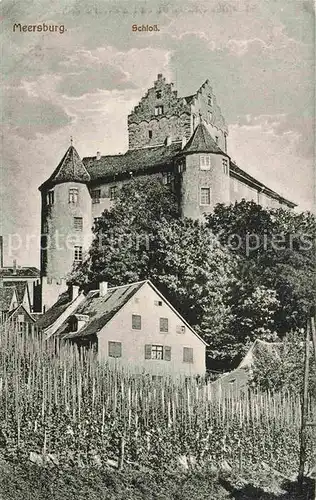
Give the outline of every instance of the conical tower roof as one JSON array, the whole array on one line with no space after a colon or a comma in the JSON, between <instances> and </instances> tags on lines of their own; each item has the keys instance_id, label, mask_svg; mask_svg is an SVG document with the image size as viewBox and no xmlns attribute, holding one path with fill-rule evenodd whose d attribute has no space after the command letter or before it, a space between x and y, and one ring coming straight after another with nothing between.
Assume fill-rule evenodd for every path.
<instances>
[{"instance_id":1,"label":"conical tower roof","mask_svg":"<svg viewBox=\"0 0 316 500\"><path fill-rule=\"evenodd\" d=\"M90 181L90 176L81 160L79 155L74 146L72 144L67 150L65 154L60 162L57 167L47 181L42 184L39 189L61 183L70 182L78 182L85 183Z\"/></svg>"},{"instance_id":2,"label":"conical tower roof","mask_svg":"<svg viewBox=\"0 0 316 500\"><path fill-rule=\"evenodd\" d=\"M199 123L195 129L195 130L191 137L181 152L182 153L217 153L229 156L219 147L211 136L207 128L204 123Z\"/></svg>"}]
</instances>

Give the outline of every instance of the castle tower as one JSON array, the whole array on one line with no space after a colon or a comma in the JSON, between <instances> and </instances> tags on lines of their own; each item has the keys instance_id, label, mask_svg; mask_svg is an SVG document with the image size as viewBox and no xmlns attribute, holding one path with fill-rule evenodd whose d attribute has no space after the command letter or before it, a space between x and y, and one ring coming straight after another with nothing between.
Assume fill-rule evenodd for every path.
<instances>
[{"instance_id":1,"label":"castle tower","mask_svg":"<svg viewBox=\"0 0 316 500\"><path fill-rule=\"evenodd\" d=\"M41 222L41 276L46 278L47 283L57 282L65 278L72 268L74 262L82 260L84 252L88 250L92 237L91 199L87 185L90 177L71 141L70 146L52 175L40 187L42 199Z\"/></svg>"},{"instance_id":2,"label":"castle tower","mask_svg":"<svg viewBox=\"0 0 316 500\"><path fill-rule=\"evenodd\" d=\"M183 216L195 219L203 219L203 214L209 214L217 203L229 203L230 199L230 192L229 167L230 159L226 152L221 149L211 135L200 114L200 122L197 126L192 136L181 152L177 166L179 174L181 178L180 186L180 205Z\"/></svg>"}]
</instances>

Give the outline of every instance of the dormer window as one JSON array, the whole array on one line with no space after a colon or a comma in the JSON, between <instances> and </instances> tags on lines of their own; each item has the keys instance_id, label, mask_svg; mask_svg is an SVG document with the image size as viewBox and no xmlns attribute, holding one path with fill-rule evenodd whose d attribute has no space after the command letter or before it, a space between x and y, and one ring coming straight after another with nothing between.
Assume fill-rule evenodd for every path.
<instances>
[{"instance_id":1,"label":"dormer window","mask_svg":"<svg viewBox=\"0 0 316 500\"><path fill-rule=\"evenodd\" d=\"M83 328L88 322L89 320L89 316L85 314L74 314L70 319L69 324L71 332L76 332Z\"/></svg>"},{"instance_id":2,"label":"dormer window","mask_svg":"<svg viewBox=\"0 0 316 500\"><path fill-rule=\"evenodd\" d=\"M156 97L157 99L161 99L162 95L162 93L159 89L159 91L156 91Z\"/></svg>"},{"instance_id":3,"label":"dormer window","mask_svg":"<svg viewBox=\"0 0 316 500\"><path fill-rule=\"evenodd\" d=\"M163 114L163 106L156 106L155 109L155 116L158 116Z\"/></svg>"},{"instance_id":4,"label":"dormer window","mask_svg":"<svg viewBox=\"0 0 316 500\"><path fill-rule=\"evenodd\" d=\"M201 155L200 158L200 170L210 170L211 164L211 162L210 155Z\"/></svg>"}]
</instances>

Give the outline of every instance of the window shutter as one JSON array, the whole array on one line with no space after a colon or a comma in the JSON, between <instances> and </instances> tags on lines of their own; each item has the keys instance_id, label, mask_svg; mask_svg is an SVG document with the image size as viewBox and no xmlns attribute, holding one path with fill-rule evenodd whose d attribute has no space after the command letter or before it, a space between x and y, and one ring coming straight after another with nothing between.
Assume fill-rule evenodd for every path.
<instances>
[{"instance_id":1,"label":"window shutter","mask_svg":"<svg viewBox=\"0 0 316 500\"><path fill-rule=\"evenodd\" d=\"M171 347L169 346L164 346L164 360L167 361L171 361Z\"/></svg>"},{"instance_id":2,"label":"window shutter","mask_svg":"<svg viewBox=\"0 0 316 500\"><path fill-rule=\"evenodd\" d=\"M184 347L183 350L183 362L192 363L193 363L193 348L188 347Z\"/></svg>"},{"instance_id":3,"label":"window shutter","mask_svg":"<svg viewBox=\"0 0 316 500\"><path fill-rule=\"evenodd\" d=\"M151 359L152 345L148 344L146 344L145 347L145 359Z\"/></svg>"}]
</instances>

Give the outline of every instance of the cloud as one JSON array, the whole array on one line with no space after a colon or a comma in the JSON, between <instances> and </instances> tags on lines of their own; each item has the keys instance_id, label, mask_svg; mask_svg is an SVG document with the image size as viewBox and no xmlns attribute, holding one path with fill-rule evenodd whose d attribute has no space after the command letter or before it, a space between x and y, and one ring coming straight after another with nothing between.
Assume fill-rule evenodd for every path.
<instances>
[{"instance_id":1,"label":"cloud","mask_svg":"<svg viewBox=\"0 0 316 500\"><path fill-rule=\"evenodd\" d=\"M63 109L59 106L42 97L42 98L35 97L28 95L27 91L22 87L18 88L13 87L11 88L6 88L3 97L2 123L3 127L9 129L13 132L25 138L30 139L36 138L36 133L49 134L56 130L61 128L70 123L71 119Z\"/></svg>"}]
</instances>

